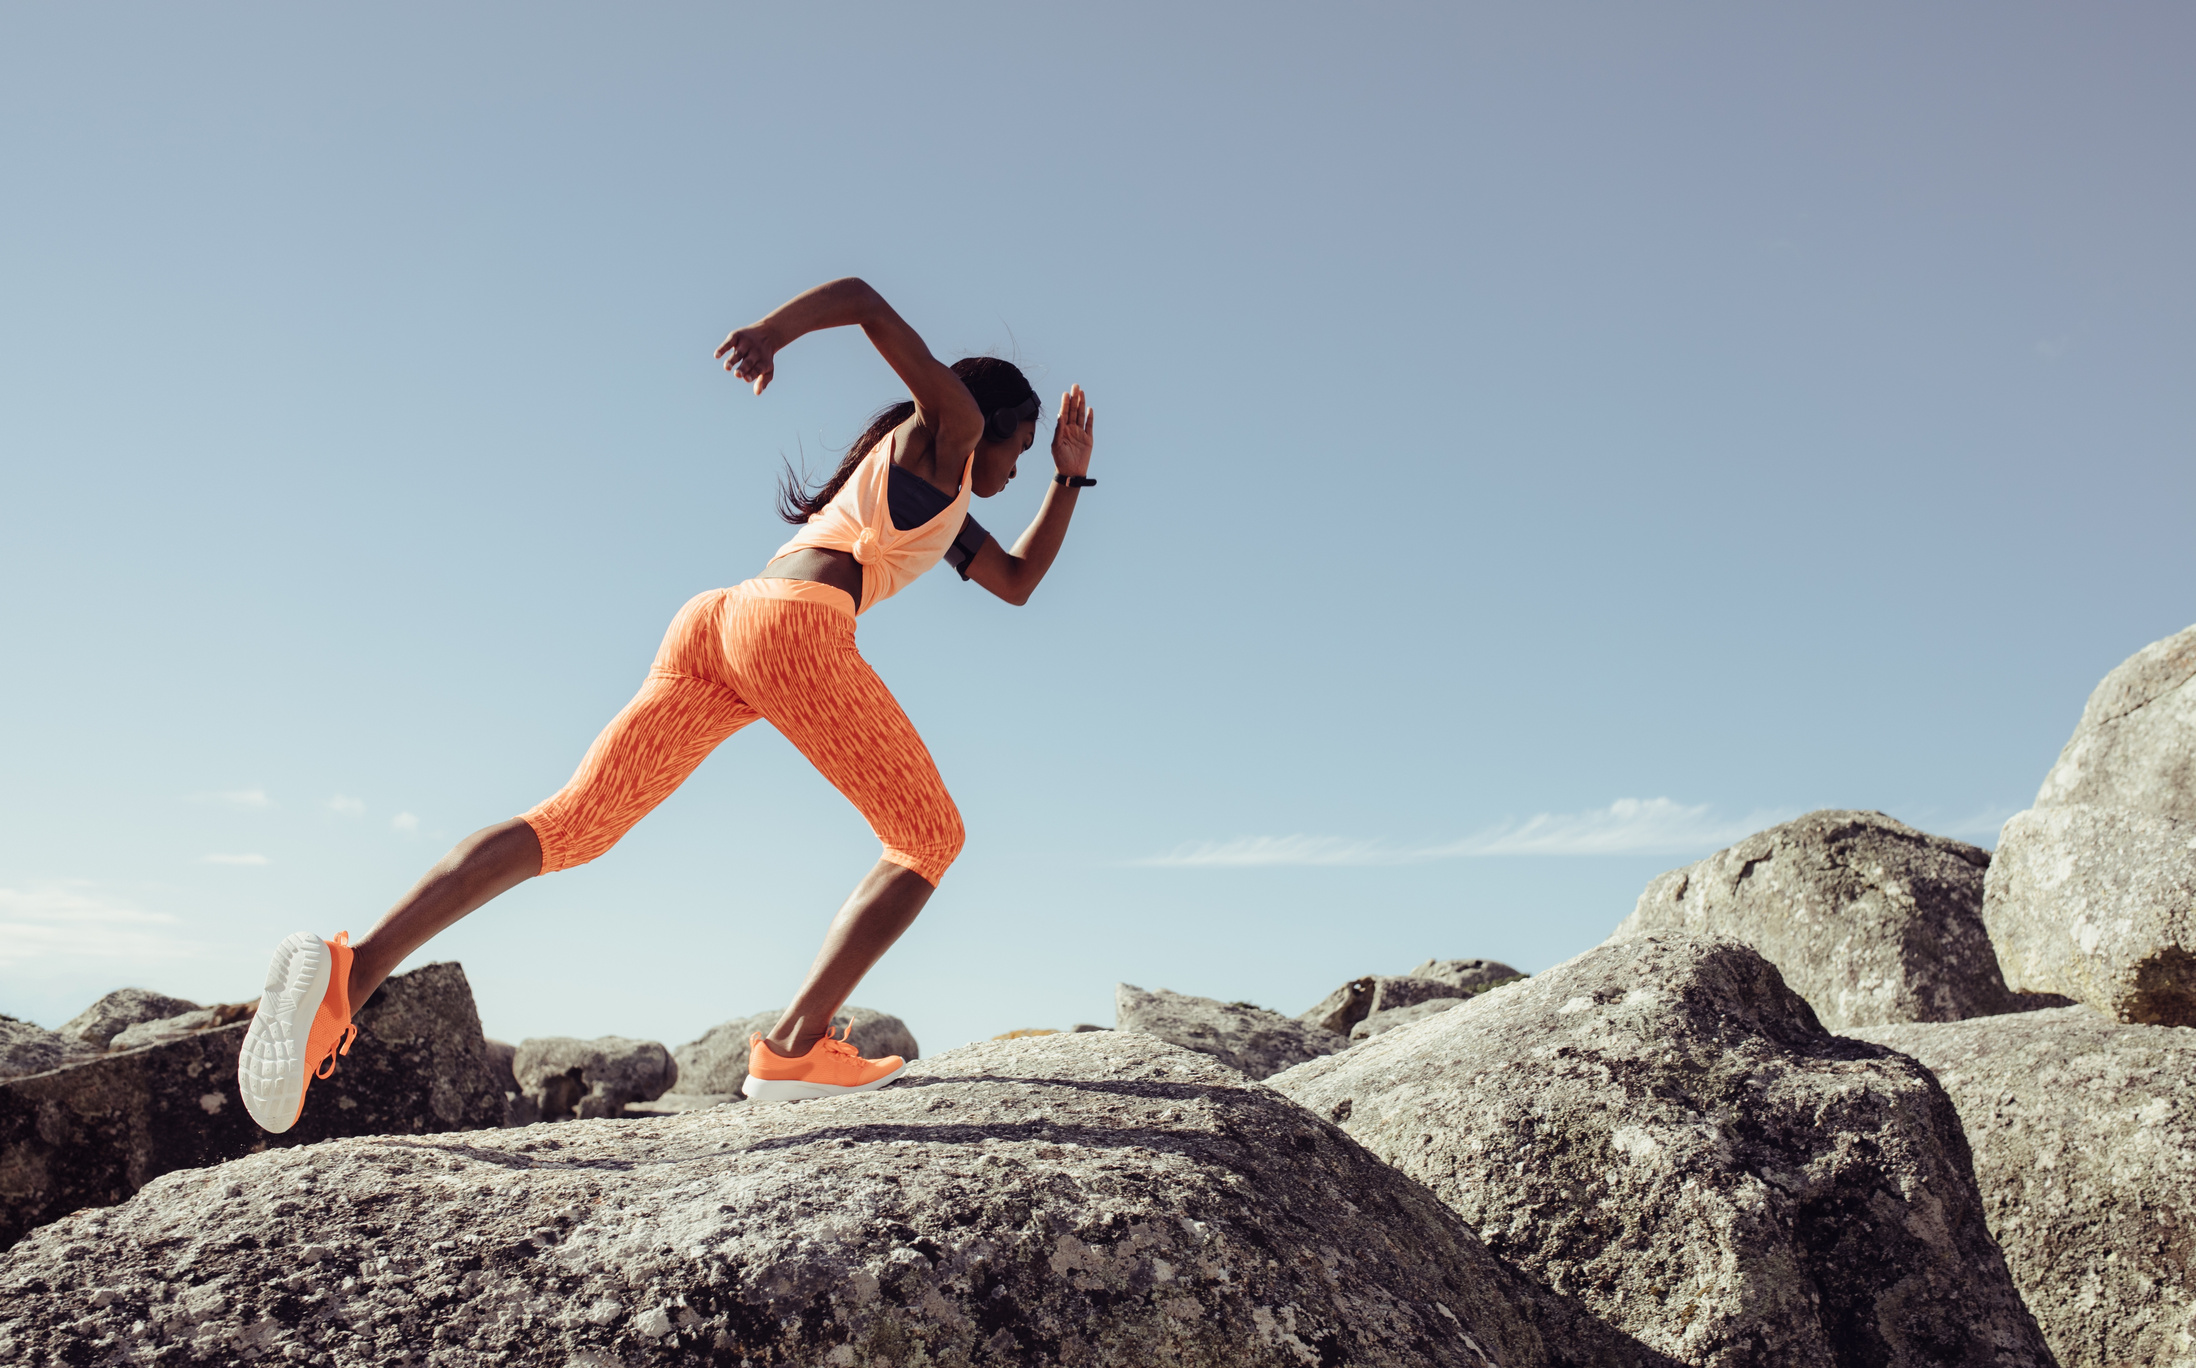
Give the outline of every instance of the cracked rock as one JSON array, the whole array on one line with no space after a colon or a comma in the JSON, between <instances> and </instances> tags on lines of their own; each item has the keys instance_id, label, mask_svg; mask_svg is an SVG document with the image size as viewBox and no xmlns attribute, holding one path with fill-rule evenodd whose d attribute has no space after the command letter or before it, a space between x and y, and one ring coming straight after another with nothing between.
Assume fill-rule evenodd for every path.
<instances>
[{"instance_id":1,"label":"cracked rock","mask_svg":"<svg viewBox=\"0 0 2196 1368\"><path fill-rule=\"evenodd\" d=\"M2049 1368L2052 1359L1987 1228L1959 1119L1941 1087L1920 1064L1878 1046L1829 1034L1768 961L1740 942L1667 934L1609 943L1558 967L1275 1077L1269 1084L1345 1130L1456 1209L1492 1250L1656 1349L1703 1368Z\"/></svg>"},{"instance_id":2,"label":"cracked rock","mask_svg":"<svg viewBox=\"0 0 2196 1368\"><path fill-rule=\"evenodd\" d=\"M1992 1233L2003 1249L2014 1280L2063 1368L2196 1368L2196 1029L2119 1024L2085 1006L1973 1021L1872 1027L1855 1033L1911 1056L1930 1068L1960 1113Z\"/></svg>"},{"instance_id":3,"label":"cracked rock","mask_svg":"<svg viewBox=\"0 0 2196 1368\"><path fill-rule=\"evenodd\" d=\"M924 1062L880 1092L801 1103L755 1103L679 1117L598 1121L461 1135L341 1140L158 1179L122 1209L76 1216L37 1233L0 1264L0 1360L30 1365L95 1359L225 1363L267 1352L336 1363L752 1365L1272 1365L1668 1368L1664 1359L1491 1257L1456 1214L1327 1123L1210 1059L1134 1033L1096 1032L976 1044ZM98 1306L80 1260L92 1248L110 1301ZM335 1251L311 1263L297 1257L307 1237Z\"/></svg>"}]
</instances>

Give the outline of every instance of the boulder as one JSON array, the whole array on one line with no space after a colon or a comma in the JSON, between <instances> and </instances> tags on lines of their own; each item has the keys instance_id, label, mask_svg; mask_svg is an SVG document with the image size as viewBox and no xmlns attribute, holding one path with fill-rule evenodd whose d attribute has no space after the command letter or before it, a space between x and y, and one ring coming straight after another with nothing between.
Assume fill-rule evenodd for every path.
<instances>
[{"instance_id":1,"label":"boulder","mask_svg":"<svg viewBox=\"0 0 2196 1368\"><path fill-rule=\"evenodd\" d=\"M107 1049L118 1052L167 1043L185 1036L248 1019L256 1009L256 1002L251 1004L226 1004L189 1011L172 1017L138 1023L119 1031L111 1039Z\"/></svg>"},{"instance_id":2,"label":"boulder","mask_svg":"<svg viewBox=\"0 0 2196 1368\"><path fill-rule=\"evenodd\" d=\"M2037 810L2077 805L2126 808L2196 824L2196 686L2196 625L2143 648L2108 674L2091 694L2077 727L2042 784L2034 804Z\"/></svg>"},{"instance_id":3,"label":"boulder","mask_svg":"<svg viewBox=\"0 0 2196 1368\"><path fill-rule=\"evenodd\" d=\"M517 1046L511 1067L520 1089L544 1121L620 1116L628 1103L652 1100L669 1090L679 1080L679 1069L667 1048L658 1042L607 1036L588 1040L558 1037L525 1039Z\"/></svg>"},{"instance_id":4,"label":"boulder","mask_svg":"<svg viewBox=\"0 0 2196 1368\"><path fill-rule=\"evenodd\" d=\"M540 1108L519 1086L515 1072L516 1044L487 1038L484 1042L484 1062L493 1081L491 1086L504 1098L504 1127L513 1127L533 1124L541 1121Z\"/></svg>"},{"instance_id":5,"label":"boulder","mask_svg":"<svg viewBox=\"0 0 2196 1368\"><path fill-rule=\"evenodd\" d=\"M128 1028L145 1022L166 1019L199 1010L199 1004L138 988L123 988L106 994L60 1028L60 1034L76 1037L94 1049L106 1050L115 1035Z\"/></svg>"},{"instance_id":6,"label":"boulder","mask_svg":"<svg viewBox=\"0 0 2196 1368\"><path fill-rule=\"evenodd\" d=\"M1155 993L1124 983L1116 987L1116 1031L1138 1031L1215 1058L1251 1078L1261 1079L1302 1062L1348 1047L1347 1037L1245 1002L1228 1003L1161 990Z\"/></svg>"},{"instance_id":7,"label":"boulder","mask_svg":"<svg viewBox=\"0 0 2196 1368\"><path fill-rule=\"evenodd\" d=\"M1322 1029L1346 1035L1372 1014L1392 1011L1437 998L1456 999L1471 995L1468 991L1442 980L1409 976L1370 975L1352 979L1295 1019Z\"/></svg>"},{"instance_id":8,"label":"boulder","mask_svg":"<svg viewBox=\"0 0 2196 1368\"><path fill-rule=\"evenodd\" d=\"M2006 822L1989 883L1984 913L2008 981L2017 988L2062 993L2122 1022L2196 1027L2196 824L2116 807L2073 805L2024 811Z\"/></svg>"},{"instance_id":9,"label":"boulder","mask_svg":"<svg viewBox=\"0 0 2196 1368\"><path fill-rule=\"evenodd\" d=\"M1671 931L1738 939L1767 958L1831 1029L1895 1022L1953 1020L2065 1003L2060 999L2022 1000L2008 991L1982 917L1984 878L1991 855L1978 847L1921 832L1880 813L1826 809L1768 829L1691 866L1663 874L1651 882L1612 939Z\"/></svg>"},{"instance_id":10,"label":"boulder","mask_svg":"<svg viewBox=\"0 0 2196 1368\"><path fill-rule=\"evenodd\" d=\"M1987 884L1983 916L2008 982L2015 989L2067 995L2123 1022L2196 1026L2196 759L2196 626L2142 649L2108 674L2091 694L2078 726L2040 788L2033 807L2006 823Z\"/></svg>"},{"instance_id":11,"label":"boulder","mask_svg":"<svg viewBox=\"0 0 2196 1368\"><path fill-rule=\"evenodd\" d=\"M1409 971L1411 977L1438 980L1474 994L1527 977L1524 973L1502 962L1483 959L1430 960Z\"/></svg>"},{"instance_id":12,"label":"boulder","mask_svg":"<svg viewBox=\"0 0 2196 1368\"><path fill-rule=\"evenodd\" d=\"M1403 1025L1408 1025L1459 1005L1465 998L1460 996L1430 999L1408 1006L1372 1013L1352 1027L1349 1037L1352 1042L1358 1042Z\"/></svg>"},{"instance_id":13,"label":"boulder","mask_svg":"<svg viewBox=\"0 0 2196 1368\"><path fill-rule=\"evenodd\" d=\"M2119 1024L2084 1006L1974 1021L1871 1027L1856 1034L1910 1055L1930 1068L1961 1114L1990 1226L2019 1288L2062 1368L2196 1365L2196 1029Z\"/></svg>"},{"instance_id":14,"label":"boulder","mask_svg":"<svg viewBox=\"0 0 2196 1368\"><path fill-rule=\"evenodd\" d=\"M463 970L455 963L437 963L388 979L357 1014L358 1037L331 1077L311 1084L298 1125L281 1136L268 1136L250 1121L237 1094L236 1063L247 1023L239 1022L131 1052L98 1056L57 1071L0 1084L0 1249L13 1244L28 1230L81 1207L116 1204L162 1173L220 1163L268 1147L304 1145L332 1137L383 1133L418 1134L497 1125L504 1109L483 1064L480 1026Z\"/></svg>"},{"instance_id":15,"label":"boulder","mask_svg":"<svg viewBox=\"0 0 2196 1368\"><path fill-rule=\"evenodd\" d=\"M1331 1126L1204 1057L1117 1031L976 1044L924 1062L881 1092L800 1103L754 1103L680 1116L409 1140L361 1139L261 1154L212 1170L164 1177L119 1211L84 1214L33 1236L0 1267L0 1361L281 1362L599 1365L1189 1365L1523 1368L1668 1364L1491 1257L1452 1212Z\"/></svg>"},{"instance_id":16,"label":"boulder","mask_svg":"<svg viewBox=\"0 0 2196 1368\"><path fill-rule=\"evenodd\" d=\"M1522 982L1272 1078L1269 1085L1325 1116L1449 1203L1496 1253L1655 1348L1703 1368L2045 1368L2052 1360L1987 1228L1958 1118L1943 1090L1920 1064L1876 1045L1832 1035L1764 957L1736 941L1664 934L1607 944Z\"/></svg>"},{"instance_id":17,"label":"boulder","mask_svg":"<svg viewBox=\"0 0 2196 1368\"><path fill-rule=\"evenodd\" d=\"M92 1054L92 1049L78 1038L47 1030L32 1023L0 1014L0 1080L40 1074L78 1062Z\"/></svg>"},{"instance_id":18,"label":"boulder","mask_svg":"<svg viewBox=\"0 0 2196 1368\"><path fill-rule=\"evenodd\" d=\"M692 1093L738 1095L747 1075L751 1032L769 1033L783 1014L783 1008L720 1024L674 1052L681 1086ZM920 1057L917 1042L903 1021L895 1016L864 1007L848 1005L833 1018L833 1026L847 1028L847 1038L864 1057L877 1058L894 1055L911 1062Z\"/></svg>"},{"instance_id":19,"label":"boulder","mask_svg":"<svg viewBox=\"0 0 2196 1368\"><path fill-rule=\"evenodd\" d=\"M1347 1035L1354 1025L1369 1013L1378 982L1377 976L1362 976L1346 982L1309 1009L1298 1016L1297 1020L1330 1032Z\"/></svg>"}]
</instances>

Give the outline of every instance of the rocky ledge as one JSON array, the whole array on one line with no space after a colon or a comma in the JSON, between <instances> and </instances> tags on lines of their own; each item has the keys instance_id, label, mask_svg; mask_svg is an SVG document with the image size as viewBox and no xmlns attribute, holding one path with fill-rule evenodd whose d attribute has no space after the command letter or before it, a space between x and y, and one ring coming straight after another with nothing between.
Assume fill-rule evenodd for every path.
<instances>
[{"instance_id":1,"label":"rocky ledge","mask_svg":"<svg viewBox=\"0 0 2196 1368\"><path fill-rule=\"evenodd\" d=\"M798 1104L754 1104L665 1119L609 1119L482 1133L341 1140L158 1179L121 1209L82 1212L42 1229L10 1255L1 1289L0 1361L31 1366L102 1361L814 1365L919 1364L1078 1365L1667 1365L1664 1359L1495 1260L1450 1210L1332 1126L1208 1059L1148 1037L1097 1031L973 1045L922 1063L881 1093Z\"/></svg>"}]
</instances>

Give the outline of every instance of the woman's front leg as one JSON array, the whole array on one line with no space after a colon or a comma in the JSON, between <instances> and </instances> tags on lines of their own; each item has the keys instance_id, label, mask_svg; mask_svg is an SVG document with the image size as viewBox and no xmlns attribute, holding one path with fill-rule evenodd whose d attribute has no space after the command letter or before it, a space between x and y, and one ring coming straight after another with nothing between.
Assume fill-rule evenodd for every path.
<instances>
[{"instance_id":1,"label":"woman's front leg","mask_svg":"<svg viewBox=\"0 0 2196 1368\"><path fill-rule=\"evenodd\" d=\"M867 972L911 925L935 889L932 884L910 868L881 858L839 911L798 995L764 1041L772 1051L786 1058L803 1056L829 1031L831 1021Z\"/></svg>"}]
</instances>

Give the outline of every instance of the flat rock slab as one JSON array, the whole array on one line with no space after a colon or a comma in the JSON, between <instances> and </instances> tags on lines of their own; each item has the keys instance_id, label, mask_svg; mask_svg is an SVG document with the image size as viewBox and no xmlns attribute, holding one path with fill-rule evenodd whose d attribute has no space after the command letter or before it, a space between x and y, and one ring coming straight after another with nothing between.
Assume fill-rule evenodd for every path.
<instances>
[{"instance_id":1,"label":"flat rock slab","mask_svg":"<svg viewBox=\"0 0 2196 1368\"><path fill-rule=\"evenodd\" d=\"M1729 937L1750 945L1773 964L1831 1029L1892 1022L1956 1020L2066 1002L2021 1000L2008 990L1983 919L1984 883L1991 855L1977 846L1924 833L1877 812L1823 810L1765 830L1697 863L1653 879L1612 939L1667 930Z\"/></svg>"},{"instance_id":2,"label":"flat rock slab","mask_svg":"<svg viewBox=\"0 0 2196 1368\"><path fill-rule=\"evenodd\" d=\"M2003 1248L2014 1279L2063 1368L2196 1368L2196 1029L2118 1024L2088 1008L2078 1007L1967 1022L1874 1027L1856 1034L1916 1058L1931 1069L1961 1113L1992 1233Z\"/></svg>"},{"instance_id":3,"label":"flat rock slab","mask_svg":"<svg viewBox=\"0 0 2196 1368\"><path fill-rule=\"evenodd\" d=\"M1372 1151L1426 1184L1475 1228L1492 1252L1579 1299L1609 1322L1689 1364L1732 1368L2046 1368L2052 1360L1987 1228L1957 1116L1946 1094L1920 1064L1878 1046L1829 1034L1768 961L1736 941L1666 935L1619 942L1271 1079L1271 1086L1342 1125Z\"/></svg>"},{"instance_id":4,"label":"flat rock slab","mask_svg":"<svg viewBox=\"0 0 2196 1368\"><path fill-rule=\"evenodd\" d=\"M1116 986L1116 1030L1140 1032L1214 1058L1253 1079L1261 1079L1309 1059L1349 1047L1348 1037L1304 1020L1291 1018L1246 1002L1228 1003L1162 989L1152 993L1125 983Z\"/></svg>"},{"instance_id":5,"label":"flat rock slab","mask_svg":"<svg viewBox=\"0 0 2196 1368\"><path fill-rule=\"evenodd\" d=\"M483 1065L478 1017L463 971L456 963L435 963L389 979L358 1014L359 1037L330 1078L312 1083L298 1125L281 1136L267 1136L248 1118L237 1092L236 1064L247 1022L201 1032L166 1043L0 1084L0 1250L17 1242L28 1230L81 1208L119 1203L160 1174L232 1160L266 1147L303 1145L331 1137L378 1133L418 1134L500 1124L505 1101Z\"/></svg>"},{"instance_id":6,"label":"flat rock slab","mask_svg":"<svg viewBox=\"0 0 2196 1368\"><path fill-rule=\"evenodd\" d=\"M120 1361L623 1365L1286 1365L1662 1365L1662 1359L1494 1260L1444 1206L1331 1126L1208 1059L1147 1038L1106 1032L976 1044L926 1062L880 1092L804 1103L759 1103L657 1120L602 1120L455 1136L360 1139L276 1152L154 1182L126 1206L49 1226L0 1263L0 1362L33 1365L110 1358Z\"/></svg>"}]
</instances>

